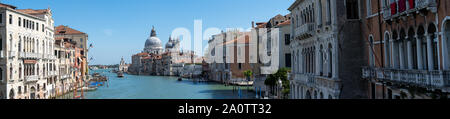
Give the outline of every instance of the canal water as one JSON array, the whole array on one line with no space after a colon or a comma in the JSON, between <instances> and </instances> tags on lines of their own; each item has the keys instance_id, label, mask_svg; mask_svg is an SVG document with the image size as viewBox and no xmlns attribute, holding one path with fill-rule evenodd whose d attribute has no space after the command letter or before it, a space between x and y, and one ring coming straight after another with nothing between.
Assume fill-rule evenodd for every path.
<instances>
[{"instance_id":1,"label":"canal water","mask_svg":"<svg viewBox=\"0 0 450 119\"><path fill-rule=\"evenodd\" d=\"M221 84L213 82L204 82L198 83L191 80L185 79L179 82L177 77L149 76L141 76L124 74L124 78L117 78L117 74L109 72L112 70L104 69L100 69L98 70L91 70L90 73L99 73L108 77L109 81L103 86L99 87L96 91L88 92L84 95L86 99L250 99L255 98L256 93L252 92L248 92L246 87L240 87L241 91L241 95L240 97L238 91L233 91L233 86L225 86ZM248 87L251 91L252 88L253 87Z\"/></svg>"}]
</instances>

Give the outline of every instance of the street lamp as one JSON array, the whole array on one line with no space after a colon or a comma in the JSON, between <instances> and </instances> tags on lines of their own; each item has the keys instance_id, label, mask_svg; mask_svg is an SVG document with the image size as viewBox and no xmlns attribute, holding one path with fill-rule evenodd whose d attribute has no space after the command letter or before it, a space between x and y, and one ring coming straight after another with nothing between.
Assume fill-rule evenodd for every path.
<instances>
[{"instance_id":1,"label":"street lamp","mask_svg":"<svg viewBox=\"0 0 450 119\"><path fill-rule=\"evenodd\" d=\"M281 97L281 92L283 87L282 86L282 81L279 77L278 84L278 88L279 90L277 92L280 99Z\"/></svg>"}]
</instances>

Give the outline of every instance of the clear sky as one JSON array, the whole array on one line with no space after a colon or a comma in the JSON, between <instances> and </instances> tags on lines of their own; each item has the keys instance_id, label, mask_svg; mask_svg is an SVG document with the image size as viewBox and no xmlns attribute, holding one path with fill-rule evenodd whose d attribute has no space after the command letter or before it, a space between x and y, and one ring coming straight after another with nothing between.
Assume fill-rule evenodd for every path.
<instances>
[{"instance_id":1,"label":"clear sky","mask_svg":"<svg viewBox=\"0 0 450 119\"><path fill-rule=\"evenodd\" d=\"M122 56L127 63L131 63L131 55L140 52L143 48L146 40L149 36L152 26L155 26L158 36L162 41L164 45L168 40L168 38L174 29L181 27L188 28L191 32L193 38L194 24L194 20L203 20L203 30L211 27L215 27L220 29L233 28L242 28L246 29L251 27L251 21L260 22L266 22L272 17L278 14L284 15L290 12L286 9L296 0L1 0L2 3L10 4L15 6L19 9L45 9L49 7L52 9L55 25L68 25L68 26L89 34L89 42L95 46L89 52L90 57L94 57L89 64L118 64Z\"/></svg>"}]
</instances>

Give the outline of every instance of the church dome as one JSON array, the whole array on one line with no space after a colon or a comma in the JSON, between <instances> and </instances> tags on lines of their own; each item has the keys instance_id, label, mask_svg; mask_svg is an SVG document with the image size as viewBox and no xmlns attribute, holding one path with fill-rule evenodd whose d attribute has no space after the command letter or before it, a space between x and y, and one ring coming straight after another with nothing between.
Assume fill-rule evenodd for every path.
<instances>
[{"instance_id":1,"label":"church dome","mask_svg":"<svg viewBox=\"0 0 450 119\"><path fill-rule=\"evenodd\" d=\"M172 42L168 42L166 45L166 48L173 48L173 43Z\"/></svg>"},{"instance_id":2,"label":"church dome","mask_svg":"<svg viewBox=\"0 0 450 119\"><path fill-rule=\"evenodd\" d=\"M162 46L161 40L159 38L155 37L152 37L148 38L145 44L145 47L148 48L161 48Z\"/></svg>"},{"instance_id":3,"label":"church dome","mask_svg":"<svg viewBox=\"0 0 450 119\"><path fill-rule=\"evenodd\" d=\"M146 40L145 44L145 48L150 49L158 48L162 48L162 43L160 39L156 36L156 32L154 28L152 28L151 34L149 38Z\"/></svg>"}]
</instances>

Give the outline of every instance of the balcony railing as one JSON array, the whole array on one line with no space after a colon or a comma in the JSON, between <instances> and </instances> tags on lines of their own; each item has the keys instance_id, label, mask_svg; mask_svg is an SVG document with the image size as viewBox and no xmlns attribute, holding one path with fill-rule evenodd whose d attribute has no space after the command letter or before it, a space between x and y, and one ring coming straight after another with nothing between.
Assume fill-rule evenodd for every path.
<instances>
[{"instance_id":1,"label":"balcony railing","mask_svg":"<svg viewBox=\"0 0 450 119\"><path fill-rule=\"evenodd\" d=\"M58 75L57 71L49 71L49 75L52 76L57 76Z\"/></svg>"},{"instance_id":2,"label":"balcony railing","mask_svg":"<svg viewBox=\"0 0 450 119\"><path fill-rule=\"evenodd\" d=\"M339 90L341 84L340 84L338 79L322 76L317 75L313 74L303 73L294 73L296 74L291 74L293 81L294 82L301 83L301 84L309 87L326 88L332 89L335 90Z\"/></svg>"},{"instance_id":3,"label":"balcony railing","mask_svg":"<svg viewBox=\"0 0 450 119\"><path fill-rule=\"evenodd\" d=\"M384 10L384 15L383 15L385 20L396 18L400 16L416 12L420 10L425 9L435 12L437 11L437 5L436 0L399 0L398 2L394 2L389 5L391 6L385 6Z\"/></svg>"},{"instance_id":4,"label":"balcony railing","mask_svg":"<svg viewBox=\"0 0 450 119\"><path fill-rule=\"evenodd\" d=\"M5 55L3 50L1 50L0 53L0 58L5 58Z\"/></svg>"},{"instance_id":5,"label":"balcony railing","mask_svg":"<svg viewBox=\"0 0 450 119\"><path fill-rule=\"evenodd\" d=\"M25 82L30 82L39 80L38 79L38 75L31 75L29 76L25 76Z\"/></svg>"},{"instance_id":6,"label":"balcony railing","mask_svg":"<svg viewBox=\"0 0 450 119\"><path fill-rule=\"evenodd\" d=\"M61 79L66 79L70 77L70 75L68 74L63 74L65 75L61 75Z\"/></svg>"},{"instance_id":7,"label":"balcony railing","mask_svg":"<svg viewBox=\"0 0 450 119\"><path fill-rule=\"evenodd\" d=\"M50 59L51 60L56 59L56 56L55 56L51 54L44 54L43 57L45 59Z\"/></svg>"},{"instance_id":8,"label":"balcony railing","mask_svg":"<svg viewBox=\"0 0 450 119\"><path fill-rule=\"evenodd\" d=\"M439 71L417 70L406 70L392 69L372 68L367 67L363 68L363 78L374 78L386 81L402 83L407 84L415 85L428 88L440 88L444 87L449 86L449 82L450 80L449 75L450 75L449 71Z\"/></svg>"},{"instance_id":9,"label":"balcony railing","mask_svg":"<svg viewBox=\"0 0 450 119\"><path fill-rule=\"evenodd\" d=\"M17 57L17 52L13 51L9 51L8 54L9 59L10 58Z\"/></svg>"},{"instance_id":10,"label":"balcony railing","mask_svg":"<svg viewBox=\"0 0 450 119\"><path fill-rule=\"evenodd\" d=\"M38 53L26 52L19 52L19 57L22 58L31 58L35 59L42 58L39 56L42 56Z\"/></svg>"},{"instance_id":11,"label":"balcony railing","mask_svg":"<svg viewBox=\"0 0 450 119\"><path fill-rule=\"evenodd\" d=\"M314 35L316 31L315 32L316 28L315 23L306 23L295 29L295 35L299 37L301 38L299 39L305 39L310 37Z\"/></svg>"}]
</instances>

